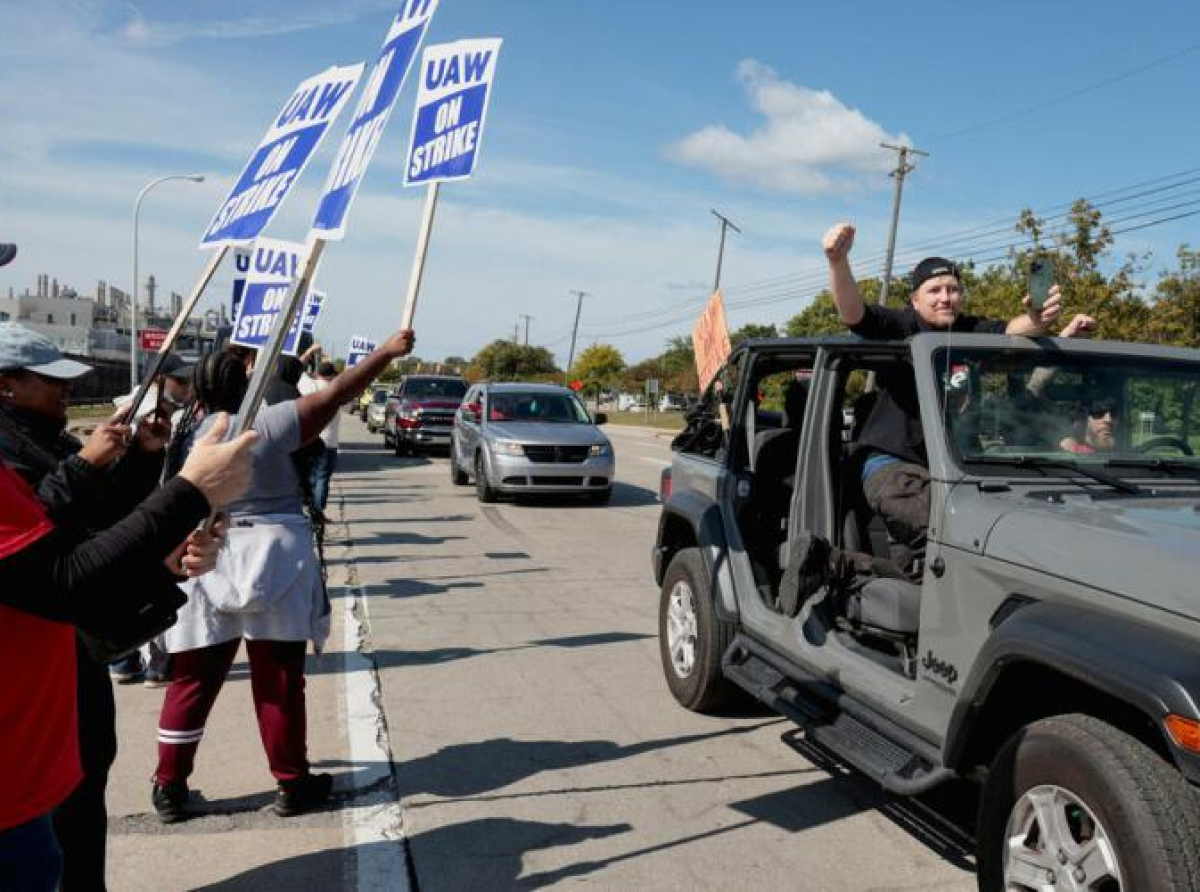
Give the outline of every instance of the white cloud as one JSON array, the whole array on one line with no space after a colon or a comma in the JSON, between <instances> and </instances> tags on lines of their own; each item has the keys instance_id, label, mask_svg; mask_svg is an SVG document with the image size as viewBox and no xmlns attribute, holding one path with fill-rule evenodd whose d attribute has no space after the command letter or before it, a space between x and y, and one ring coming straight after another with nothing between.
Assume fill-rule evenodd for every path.
<instances>
[{"instance_id":1,"label":"white cloud","mask_svg":"<svg viewBox=\"0 0 1200 892\"><path fill-rule=\"evenodd\" d=\"M360 2L343 2L336 5L289 3L286 13L266 16L239 16L240 8L234 3L226 14L208 4L202 16L188 20L148 19L140 9L131 6L131 17L120 32L130 41L158 45L164 45L201 39L229 40L258 38L285 35L349 23L383 9L396 10L396 0L360 0Z\"/></svg>"},{"instance_id":2,"label":"white cloud","mask_svg":"<svg viewBox=\"0 0 1200 892\"><path fill-rule=\"evenodd\" d=\"M859 191L879 182L892 163L891 156L879 148L879 142L909 143L906 134L891 134L857 110L848 107L828 91L813 89L781 79L774 70L756 61L747 59L738 66L738 75L753 108L767 119L764 125L747 135L738 134L723 124L710 124L669 147L668 154L675 161L715 173L728 180L751 184L762 189L811 197Z\"/></svg>"}]
</instances>

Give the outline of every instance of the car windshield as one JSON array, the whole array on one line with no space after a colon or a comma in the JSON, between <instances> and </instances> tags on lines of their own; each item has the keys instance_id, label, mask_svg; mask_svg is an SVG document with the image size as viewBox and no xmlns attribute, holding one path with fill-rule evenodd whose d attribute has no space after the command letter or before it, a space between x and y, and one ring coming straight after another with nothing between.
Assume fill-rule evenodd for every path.
<instances>
[{"instance_id":1,"label":"car windshield","mask_svg":"<svg viewBox=\"0 0 1200 892\"><path fill-rule=\"evenodd\" d=\"M489 398L488 419L494 422L529 422L575 424L590 424L591 420L586 411L575 396L565 393L508 391L492 393Z\"/></svg>"},{"instance_id":2,"label":"car windshield","mask_svg":"<svg viewBox=\"0 0 1200 892\"><path fill-rule=\"evenodd\" d=\"M464 381L452 379L409 379L405 384L403 390L403 397L409 399L443 399L460 402L468 387Z\"/></svg>"},{"instance_id":3,"label":"car windshield","mask_svg":"<svg viewBox=\"0 0 1200 892\"><path fill-rule=\"evenodd\" d=\"M1200 362L1109 354L1055 353L1028 350L944 349L934 352L934 371L942 396L942 416L947 438L958 461L978 471L1035 476L1056 468L1092 470L1123 477L1152 475L1200 478Z\"/></svg>"},{"instance_id":4,"label":"car windshield","mask_svg":"<svg viewBox=\"0 0 1200 892\"><path fill-rule=\"evenodd\" d=\"M386 390L382 390L378 391L375 391L372 397L372 401L376 404L382 404L386 402L388 397L388 394Z\"/></svg>"}]
</instances>

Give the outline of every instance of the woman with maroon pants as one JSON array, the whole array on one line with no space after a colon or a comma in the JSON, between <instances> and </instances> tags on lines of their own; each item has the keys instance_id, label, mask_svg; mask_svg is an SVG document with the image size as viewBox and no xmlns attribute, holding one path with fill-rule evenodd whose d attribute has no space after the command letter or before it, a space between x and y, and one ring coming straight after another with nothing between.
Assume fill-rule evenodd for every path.
<instances>
[{"instance_id":1,"label":"woman with maroon pants","mask_svg":"<svg viewBox=\"0 0 1200 892\"><path fill-rule=\"evenodd\" d=\"M260 410L253 425L261 438L254 451L255 470L252 487L240 499L226 506L230 519L229 533L213 573L184 585L190 601L180 611L179 621L165 636L173 667L159 722L157 768L153 779L152 800L161 821L169 823L187 818L190 776L206 722L242 640L246 639L256 716L269 768L278 785L274 811L286 817L321 806L330 795L331 777L310 772L306 749L304 660L308 641L320 650L329 631L329 608L307 518L303 513L300 481L291 454L316 438L342 405L357 396L391 361L412 351L412 332L400 332L324 390ZM227 352L208 356L196 367L196 401L204 412L237 411L246 391L246 373L240 359Z\"/></svg>"}]
</instances>

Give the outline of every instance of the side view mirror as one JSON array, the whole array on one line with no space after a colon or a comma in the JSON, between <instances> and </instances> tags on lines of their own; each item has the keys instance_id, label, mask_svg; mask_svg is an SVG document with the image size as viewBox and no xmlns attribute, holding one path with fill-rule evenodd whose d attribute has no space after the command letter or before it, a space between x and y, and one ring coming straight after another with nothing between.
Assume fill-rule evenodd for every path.
<instances>
[{"instance_id":1,"label":"side view mirror","mask_svg":"<svg viewBox=\"0 0 1200 892\"><path fill-rule=\"evenodd\" d=\"M482 407L480 403L463 404L462 411L464 418L472 422L479 422L481 410Z\"/></svg>"},{"instance_id":2,"label":"side view mirror","mask_svg":"<svg viewBox=\"0 0 1200 892\"><path fill-rule=\"evenodd\" d=\"M608 414L601 412L596 412L593 417L594 424L598 426L606 424L608 421Z\"/></svg>"}]
</instances>

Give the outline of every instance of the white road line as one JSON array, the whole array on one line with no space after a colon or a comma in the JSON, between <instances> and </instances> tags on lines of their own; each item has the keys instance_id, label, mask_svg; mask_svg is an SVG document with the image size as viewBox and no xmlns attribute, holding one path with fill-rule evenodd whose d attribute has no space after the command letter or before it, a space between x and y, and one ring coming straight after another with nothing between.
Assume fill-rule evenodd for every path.
<instances>
[{"instance_id":1,"label":"white road line","mask_svg":"<svg viewBox=\"0 0 1200 892\"><path fill-rule=\"evenodd\" d=\"M343 620L344 702L351 765L364 767L352 774L356 789L381 784L379 792L363 798L362 803L343 812L343 827L347 846L354 850L356 862L356 888L362 892L410 892L407 854L403 839L401 811L392 784L379 782L391 780L392 755L385 716L382 709L378 671L358 648L367 639L370 626L368 604L360 585L345 586L340 602L345 605Z\"/></svg>"}]
</instances>

